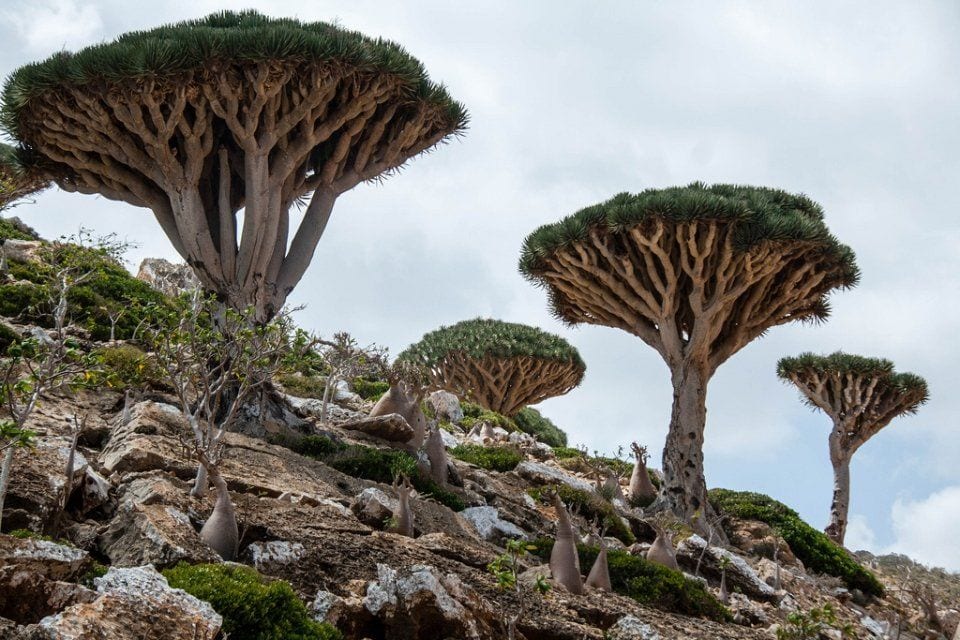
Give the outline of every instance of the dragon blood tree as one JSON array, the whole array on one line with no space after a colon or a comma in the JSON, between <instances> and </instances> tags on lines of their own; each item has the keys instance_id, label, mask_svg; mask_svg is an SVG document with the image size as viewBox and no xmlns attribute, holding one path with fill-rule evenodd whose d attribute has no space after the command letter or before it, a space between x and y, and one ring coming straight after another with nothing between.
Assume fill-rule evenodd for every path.
<instances>
[{"instance_id":1,"label":"dragon blood tree","mask_svg":"<svg viewBox=\"0 0 960 640\"><path fill-rule=\"evenodd\" d=\"M841 546L844 542L850 498L850 459L861 446L898 416L914 413L928 398L928 388L924 379L911 373L896 373L891 361L837 352L826 356L808 353L782 359L778 362L777 373L780 378L797 386L809 404L824 411L834 422L829 438L829 453L834 472L834 492L832 501L830 522L825 531L828 536Z\"/></svg>"},{"instance_id":2,"label":"dragon blood tree","mask_svg":"<svg viewBox=\"0 0 960 640\"><path fill-rule=\"evenodd\" d=\"M425 335L420 341L398 355L398 360L419 364L426 369L432 387L450 391L506 416L512 416L525 406L567 393L582 382L586 367L577 350L560 337L526 325L487 319L474 319L438 329Z\"/></svg>"},{"instance_id":3,"label":"dragon blood tree","mask_svg":"<svg viewBox=\"0 0 960 640\"><path fill-rule=\"evenodd\" d=\"M217 13L201 19L123 35L111 43L93 46L74 53L63 52L15 71L5 85L0 122L33 164L66 190L97 195L151 209L177 251L191 265L205 287L237 311L253 306L259 323L275 315L306 270L338 196L362 182L382 177L466 126L467 113L440 85L431 82L421 63L396 44L326 24L269 18L251 11ZM302 221L291 238L291 205L308 202Z\"/></svg>"},{"instance_id":4,"label":"dragon blood tree","mask_svg":"<svg viewBox=\"0 0 960 640\"><path fill-rule=\"evenodd\" d=\"M49 180L23 166L18 156L16 149L0 142L0 211L10 207L14 202L44 189L49 185Z\"/></svg>"},{"instance_id":5,"label":"dragon blood tree","mask_svg":"<svg viewBox=\"0 0 960 640\"><path fill-rule=\"evenodd\" d=\"M828 316L827 294L834 289L854 286L859 278L853 252L828 233L820 206L806 197L768 188L694 183L690 186L648 190L638 194L622 193L605 202L584 209L555 224L542 226L526 238L518 268L530 281L547 288L555 316L570 324L589 323L619 328L640 338L658 352L670 369L673 389L672 414L662 462L664 478L655 509L668 509L706 532L708 505L703 467L703 451L707 385L718 367L740 349L775 325L802 320L819 320Z\"/></svg>"}]
</instances>

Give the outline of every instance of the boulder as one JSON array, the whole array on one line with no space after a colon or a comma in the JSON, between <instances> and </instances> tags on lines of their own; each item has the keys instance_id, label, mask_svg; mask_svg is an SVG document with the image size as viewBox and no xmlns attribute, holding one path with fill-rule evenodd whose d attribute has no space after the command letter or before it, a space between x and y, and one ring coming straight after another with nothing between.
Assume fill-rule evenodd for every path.
<instances>
[{"instance_id":1,"label":"boulder","mask_svg":"<svg viewBox=\"0 0 960 640\"><path fill-rule=\"evenodd\" d=\"M399 500L390 496L383 491L375 487L368 487L356 496L350 508L361 522L376 529L383 529L386 523L399 508Z\"/></svg>"},{"instance_id":2,"label":"boulder","mask_svg":"<svg viewBox=\"0 0 960 640\"><path fill-rule=\"evenodd\" d=\"M2 249L8 261L27 262L40 262L41 258L37 255L44 242L37 240L24 240L9 238L0 241Z\"/></svg>"},{"instance_id":3,"label":"boulder","mask_svg":"<svg viewBox=\"0 0 960 640\"><path fill-rule=\"evenodd\" d=\"M179 589L171 589L164 577L151 566L131 568L111 568L106 575L95 580L98 597L92 602L70 606L59 614L42 619L38 625L51 637L60 640L132 640L146 638L214 638L219 632L223 619L209 604L194 597Z\"/></svg>"},{"instance_id":4,"label":"boulder","mask_svg":"<svg viewBox=\"0 0 960 640\"><path fill-rule=\"evenodd\" d=\"M92 567L92 560L86 552L67 546L37 539L19 539L0 534L0 617L7 618L21 624L30 624L73 604L92 601L95 596L93 592L74 582Z\"/></svg>"},{"instance_id":5,"label":"boulder","mask_svg":"<svg viewBox=\"0 0 960 640\"><path fill-rule=\"evenodd\" d=\"M61 497L65 490L70 492L83 485L89 463L81 452L75 452L74 469L69 488L65 487L66 481L65 474L70 445L69 438L57 436L38 437L35 447L16 449L4 509L4 527L10 530L22 528L38 531L47 531L60 504Z\"/></svg>"},{"instance_id":6,"label":"boulder","mask_svg":"<svg viewBox=\"0 0 960 640\"><path fill-rule=\"evenodd\" d=\"M523 461L515 468L514 472L523 478L538 485L545 485L563 483L575 489L592 493L596 490L593 484L565 473L554 467L541 463L530 461Z\"/></svg>"},{"instance_id":7,"label":"boulder","mask_svg":"<svg viewBox=\"0 0 960 640\"><path fill-rule=\"evenodd\" d=\"M527 539L526 533L514 524L500 518L498 508L490 506L478 506L465 509L459 513L473 528L483 540L501 545L508 539L520 538Z\"/></svg>"},{"instance_id":8,"label":"boulder","mask_svg":"<svg viewBox=\"0 0 960 640\"><path fill-rule=\"evenodd\" d=\"M191 267L184 263L172 263L162 258L147 258L142 261L136 277L145 282L165 295L175 297L182 293L192 291L200 287L200 283Z\"/></svg>"},{"instance_id":9,"label":"boulder","mask_svg":"<svg viewBox=\"0 0 960 640\"><path fill-rule=\"evenodd\" d=\"M465 417L459 400L457 396L447 391L439 390L430 394L426 399L427 406L430 407L437 419L442 422L458 423Z\"/></svg>"},{"instance_id":10,"label":"boulder","mask_svg":"<svg viewBox=\"0 0 960 640\"><path fill-rule=\"evenodd\" d=\"M770 602L778 600L776 591L761 579L753 568L741 557L721 547L711 545L707 549L707 542L701 537L695 534L680 542L676 550L677 562L686 569L694 570L702 554L703 558L700 567L701 573L719 581L721 576L721 559L725 559L730 563L726 570L726 578L731 591L738 590L753 599ZM706 547L706 553L702 553Z\"/></svg>"},{"instance_id":11,"label":"boulder","mask_svg":"<svg viewBox=\"0 0 960 640\"><path fill-rule=\"evenodd\" d=\"M190 428L181 411L172 405L150 401L136 403L131 411L131 420L125 424L119 424L112 429L110 438L100 457L101 464L106 472L138 472L160 469L180 470L185 473L196 468L195 463L187 459L179 438L190 434Z\"/></svg>"},{"instance_id":12,"label":"boulder","mask_svg":"<svg viewBox=\"0 0 960 640\"><path fill-rule=\"evenodd\" d=\"M289 403L297 415L307 418L319 419L322 413L322 400L313 398L301 398L289 395L284 395L284 399ZM334 425L339 425L345 422L356 421L368 417L364 413L339 406L331 401L327 403L327 423Z\"/></svg>"},{"instance_id":13,"label":"boulder","mask_svg":"<svg viewBox=\"0 0 960 640\"><path fill-rule=\"evenodd\" d=\"M382 416L368 417L343 423L339 425L342 429L361 432L368 435L392 442L406 442L412 439L414 435L414 430L400 414L391 413Z\"/></svg>"},{"instance_id":14,"label":"boulder","mask_svg":"<svg viewBox=\"0 0 960 640\"><path fill-rule=\"evenodd\" d=\"M759 521L730 518L725 525L725 529L728 533L731 545L740 549L747 555L760 556L772 559L779 539L779 549L777 556L780 563L785 566L800 566L799 560L795 556L786 542L779 538L773 529L765 523Z\"/></svg>"},{"instance_id":15,"label":"boulder","mask_svg":"<svg viewBox=\"0 0 960 640\"><path fill-rule=\"evenodd\" d=\"M660 640L660 635L657 630L632 615L622 616L612 627L607 630L605 637L611 640Z\"/></svg>"},{"instance_id":16,"label":"boulder","mask_svg":"<svg viewBox=\"0 0 960 640\"><path fill-rule=\"evenodd\" d=\"M385 636L399 640L414 639L427 637L469 639L500 637L498 618L493 607L470 587L466 585L454 574L443 574L432 566L417 564L396 570L384 564L377 564L377 580L369 583L363 602L363 607L381 623Z\"/></svg>"}]
</instances>

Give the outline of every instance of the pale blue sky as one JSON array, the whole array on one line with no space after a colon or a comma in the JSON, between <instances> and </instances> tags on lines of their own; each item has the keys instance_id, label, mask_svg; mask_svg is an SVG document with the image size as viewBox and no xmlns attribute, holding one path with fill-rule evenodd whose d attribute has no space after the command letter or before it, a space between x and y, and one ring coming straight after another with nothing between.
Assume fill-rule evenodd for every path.
<instances>
[{"instance_id":1,"label":"pale blue sky","mask_svg":"<svg viewBox=\"0 0 960 640\"><path fill-rule=\"evenodd\" d=\"M383 184L362 186L341 198L311 267L291 301L308 305L299 318L306 327L326 334L343 329L398 351L434 327L481 315L534 324L561 334L579 347L589 369L583 387L540 407L578 442L606 452L636 439L660 451L672 401L666 369L653 350L629 335L605 327L564 328L549 316L544 293L527 284L515 271L521 242L532 229L617 193L703 180L772 186L805 193L824 205L831 230L855 249L864 275L860 287L833 297L833 318L823 326L778 327L727 362L710 385L705 456L708 485L762 491L787 502L817 527L826 523L832 484L826 446L828 419L802 406L797 393L774 378L776 359L806 350L842 350L882 357L928 378L933 399L917 416L898 420L858 452L854 460L851 545L906 552L924 561L960 570L955 534L960 526L960 433L957 428L958 293L960 138L960 5L954 2L546 2L277 2L245 2L267 14L326 20L402 43L469 108L473 119L466 137L414 162ZM0 67L6 72L62 48L73 49L129 31L238 5L227 2L10 0L0 5ZM15 212L48 237L73 232L81 224L102 233L115 231L141 245L132 257L175 256L149 212L88 196L53 191Z\"/></svg>"}]
</instances>

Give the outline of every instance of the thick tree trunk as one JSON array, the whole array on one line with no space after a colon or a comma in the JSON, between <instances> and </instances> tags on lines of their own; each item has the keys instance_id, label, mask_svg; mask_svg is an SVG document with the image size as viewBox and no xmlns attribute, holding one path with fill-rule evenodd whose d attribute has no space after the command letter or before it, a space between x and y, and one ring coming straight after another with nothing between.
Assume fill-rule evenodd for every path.
<instances>
[{"instance_id":1,"label":"thick tree trunk","mask_svg":"<svg viewBox=\"0 0 960 640\"><path fill-rule=\"evenodd\" d=\"M673 403L670 424L663 455L663 469L664 479L654 510L670 510L678 517L690 524L698 533L709 534L710 526L707 520L714 514L708 502L703 465L703 449L706 414L706 393L709 376L706 365L685 363L673 371Z\"/></svg>"},{"instance_id":2,"label":"thick tree trunk","mask_svg":"<svg viewBox=\"0 0 960 640\"><path fill-rule=\"evenodd\" d=\"M226 483L215 468L211 467L208 471L210 479L217 491L217 499L213 510L200 532L201 539L217 552L226 561L234 560L238 551L239 533L235 512Z\"/></svg>"},{"instance_id":3,"label":"thick tree trunk","mask_svg":"<svg viewBox=\"0 0 960 640\"><path fill-rule=\"evenodd\" d=\"M831 436L831 461L834 472L834 490L831 508L830 522L825 530L826 535L839 545L843 546L847 524L850 499L850 460L848 456L844 455L834 443Z\"/></svg>"}]
</instances>

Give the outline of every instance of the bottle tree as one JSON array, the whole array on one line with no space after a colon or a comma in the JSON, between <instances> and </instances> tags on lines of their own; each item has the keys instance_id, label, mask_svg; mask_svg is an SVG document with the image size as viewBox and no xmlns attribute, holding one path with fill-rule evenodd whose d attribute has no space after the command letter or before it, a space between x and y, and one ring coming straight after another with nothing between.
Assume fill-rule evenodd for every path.
<instances>
[{"instance_id":1,"label":"bottle tree","mask_svg":"<svg viewBox=\"0 0 960 640\"><path fill-rule=\"evenodd\" d=\"M669 509L705 533L709 526L705 515L709 512L703 466L703 451L707 385L721 363L772 327L789 322L821 320L828 316L827 294L834 289L855 286L859 275L853 252L828 233L820 206L804 196L766 188L695 183L689 186L620 194L605 202L584 209L555 224L542 226L525 239L519 270L531 281L547 289L555 315L569 324L590 323L620 328L640 338L658 352L672 373L673 405L662 465L664 477L655 509Z\"/></svg>"},{"instance_id":2,"label":"bottle tree","mask_svg":"<svg viewBox=\"0 0 960 640\"><path fill-rule=\"evenodd\" d=\"M432 387L450 391L506 416L513 416L525 406L538 403L548 398L565 394L581 383L586 367L577 350L562 338L530 326L490 319L473 319L427 333L420 341L398 355L398 360L418 364L426 370Z\"/></svg>"},{"instance_id":3,"label":"bottle tree","mask_svg":"<svg viewBox=\"0 0 960 640\"><path fill-rule=\"evenodd\" d=\"M795 385L810 405L823 411L831 418L833 425L829 438L829 451L834 473L834 488L829 525L825 529L826 534L838 544L843 545L847 524L850 499L850 461L854 453L866 442L898 416L914 413L929 397L927 385L924 379L911 373L896 373L892 361L837 352L829 355L808 354L780 359L776 371L780 378Z\"/></svg>"},{"instance_id":4,"label":"bottle tree","mask_svg":"<svg viewBox=\"0 0 960 640\"><path fill-rule=\"evenodd\" d=\"M5 84L0 122L21 147L21 156L67 191L95 194L151 210L177 251L193 268L204 286L233 309L255 308L257 322L266 322L278 311L307 268L338 196L362 182L381 178L466 126L467 113L442 87L430 80L422 64L396 44L325 24L271 18L249 11L216 13L205 18L122 35L111 43L95 45L75 53L63 52L15 71ZM308 203L302 221L291 238L290 208L297 202Z\"/></svg>"}]
</instances>

